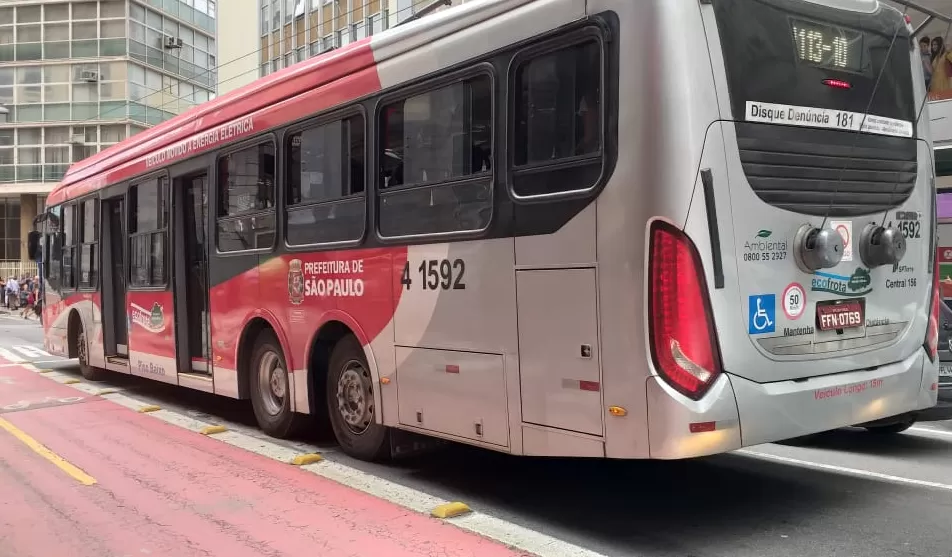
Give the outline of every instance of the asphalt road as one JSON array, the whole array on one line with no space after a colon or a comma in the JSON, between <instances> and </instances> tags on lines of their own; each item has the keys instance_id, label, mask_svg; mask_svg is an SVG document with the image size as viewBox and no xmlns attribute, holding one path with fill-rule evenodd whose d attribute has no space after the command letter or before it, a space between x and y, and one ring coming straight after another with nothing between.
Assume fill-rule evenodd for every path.
<instances>
[{"instance_id":1,"label":"asphalt road","mask_svg":"<svg viewBox=\"0 0 952 557\"><path fill-rule=\"evenodd\" d=\"M319 449L325 458L445 499L462 501L477 510L610 556L689 557L821 557L885 556L952 557L952 422L922 423L902 435L879 437L858 429L832 432L806 445L765 444L739 453L681 462L597 461L517 458L456 445L432 455L382 466L351 460L326 439L306 438L284 444L297 449ZM116 377L111 383L123 388L129 396L259 437L266 437L255 429L250 404L129 377ZM0 315L0 349L73 374L75 365L42 355L42 335L38 324Z\"/></svg>"}]
</instances>

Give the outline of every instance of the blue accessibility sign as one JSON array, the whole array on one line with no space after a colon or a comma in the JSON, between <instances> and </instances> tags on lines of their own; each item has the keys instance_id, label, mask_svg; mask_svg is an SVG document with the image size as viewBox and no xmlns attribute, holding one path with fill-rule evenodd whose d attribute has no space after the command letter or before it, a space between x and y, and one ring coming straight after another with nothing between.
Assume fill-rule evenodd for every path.
<instances>
[{"instance_id":1,"label":"blue accessibility sign","mask_svg":"<svg viewBox=\"0 0 952 557\"><path fill-rule=\"evenodd\" d=\"M776 298L775 294L765 294L763 295L755 295L749 296L748 313L748 333L752 335L758 334L773 333L776 329Z\"/></svg>"}]
</instances>

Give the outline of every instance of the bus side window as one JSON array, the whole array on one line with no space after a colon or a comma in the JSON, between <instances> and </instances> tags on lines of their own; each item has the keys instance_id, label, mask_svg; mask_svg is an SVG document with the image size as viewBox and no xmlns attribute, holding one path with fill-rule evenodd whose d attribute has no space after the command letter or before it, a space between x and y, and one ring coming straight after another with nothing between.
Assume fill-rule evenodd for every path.
<instances>
[{"instance_id":1,"label":"bus side window","mask_svg":"<svg viewBox=\"0 0 952 557\"><path fill-rule=\"evenodd\" d=\"M518 196L530 196L586 189L593 186L601 173L603 148L601 75L603 63L600 43L592 38L583 42L539 55L522 62L516 67L514 88L515 100L514 174L513 189ZM538 170L557 163L560 168L547 172ZM533 172L519 173L530 168Z\"/></svg>"},{"instance_id":2,"label":"bus side window","mask_svg":"<svg viewBox=\"0 0 952 557\"><path fill-rule=\"evenodd\" d=\"M129 234L130 248L130 286L152 287L165 285L167 277L167 265L166 246L168 241L169 199L168 183L166 177L159 177L132 186L129 191L129 202L130 224Z\"/></svg>"},{"instance_id":3,"label":"bus side window","mask_svg":"<svg viewBox=\"0 0 952 557\"><path fill-rule=\"evenodd\" d=\"M225 155L219 159L218 187L219 203L217 214L217 246L221 252L230 252L270 248L274 246L275 230L275 145L269 141Z\"/></svg>"},{"instance_id":4,"label":"bus side window","mask_svg":"<svg viewBox=\"0 0 952 557\"><path fill-rule=\"evenodd\" d=\"M80 254L80 272L79 285L83 288L97 287L98 283L98 232L98 199L88 199L82 203L81 222L80 230L81 234L80 241L81 245Z\"/></svg>"},{"instance_id":5,"label":"bus side window","mask_svg":"<svg viewBox=\"0 0 952 557\"><path fill-rule=\"evenodd\" d=\"M76 246L75 245L75 204L70 204L63 207L63 215L61 232L60 237L62 238L60 244L62 259L61 286L66 289L70 289L75 288L76 284L75 259Z\"/></svg>"},{"instance_id":6,"label":"bus side window","mask_svg":"<svg viewBox=\"0 0 952 557\"><path fill-rule=\"evenodd\" d=\"M363 236L365 220L364 184L365 166L365 120L361 114L346 119L332 122L293 134L288 138L287 159L287 228L286 237L288 245L307 245L358 240Z\"/></svg>"},{"instance_id":7,"label":"bus side window","mask_svg":"<svg viewBox=\"0 0 952 557\"><path fill-rule=\"evenodd\" d=\"M46 224L46 228L48 247L48 252L44 261L44 269L51 286L57 289L61 287L62 259L62 245L61 222L62 206L48 208L50 216Z\"/></svg>"},{"instance_id":8,"label":"bus side window","mask_svg":"<svg viewBox=\"0 0 952 557\"><path fill-rule=\"evenodd\" d=\"M489 224L492 210L493 110L493 79L488 75L479 75L392 103L381 112L380 123L382 150L378 153L380 182L379 228L381 235L391 237L482 230Z\"/></svg>"}]
</instances>

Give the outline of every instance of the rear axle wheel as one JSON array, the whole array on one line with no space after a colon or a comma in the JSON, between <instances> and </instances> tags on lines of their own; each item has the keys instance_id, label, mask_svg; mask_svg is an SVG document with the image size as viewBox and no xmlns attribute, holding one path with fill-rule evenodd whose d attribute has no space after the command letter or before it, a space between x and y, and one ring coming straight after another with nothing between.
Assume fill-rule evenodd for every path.
<instances>
[{"instance_id":1,"label":"rear axle wheel","mask_svg":"<svg viewBox=\"0 0 952 557\"><path fill-rule=\"evenodd\" d=\"M327 379L327 406L331 423L335 436L344 452L353 457L368 461L382 460L390 456L390 432L388 427L376 423L375 385L362 347L354 336L348 335L340 340L332 351Z\"/></svg>"}]
</instances>

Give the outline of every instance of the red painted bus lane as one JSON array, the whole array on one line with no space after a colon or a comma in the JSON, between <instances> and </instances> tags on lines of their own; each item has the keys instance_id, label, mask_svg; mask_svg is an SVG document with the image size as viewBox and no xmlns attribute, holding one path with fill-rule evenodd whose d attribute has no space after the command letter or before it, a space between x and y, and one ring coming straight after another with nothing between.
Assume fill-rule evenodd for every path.
<instances>
[{"instance_id":1,"label":"red painted bus lane","mask_svg":"<svg viewBox=\"0 0 952 557\"><path fill-rule=\"evenodd\" d=\"M4 428L0 428L0 542L0 555L32 556L67 555L72 557L125 555L258 557L262 555L381 556L459 556L500 557L520 554L504 546L286 464L242 450L93 396L88 402L22 409L0 415L0 419L96 480L94 485L83 485ZM13 381L0 382L0 400L59 398L83 394L15 366L1 373Z\"/></svg>"},{"instance_id":2,"label":"red painted bus lane","mask_svg":"<svg viewBox=\"0 0 952 557\"><path fill-rule=\"evenodd\" d=\"M96 399L92 396L51 380L19 366L0 368L0 416L13 412L59 405L80 403Z\"/></svg>"}]
</instances>

